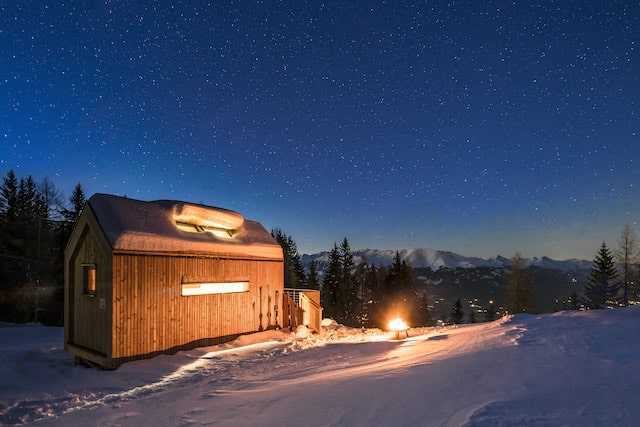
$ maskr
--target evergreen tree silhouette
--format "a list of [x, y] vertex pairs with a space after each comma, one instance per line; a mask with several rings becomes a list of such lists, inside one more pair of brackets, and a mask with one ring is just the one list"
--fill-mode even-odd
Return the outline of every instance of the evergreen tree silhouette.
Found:
[[590, 272], [587, 286], [585, 288], [585, 297], [590, 308], [599, 309], [606, 308], [616, 296], [619, 290], [620, 286], [616, 283], [617, 277], [613, 256], [604, 241], [593, 262], [593, 267]]

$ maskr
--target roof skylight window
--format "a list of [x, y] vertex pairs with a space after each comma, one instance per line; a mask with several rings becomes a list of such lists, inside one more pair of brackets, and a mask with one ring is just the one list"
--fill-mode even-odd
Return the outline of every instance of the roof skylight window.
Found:
[[175, 206], [173, 217], [177, 228], [182, 231], [194, 233], [210, 233], [219, 238], [232, 238], [238, 234], [242, 229], [244, 218], [239, 214], [235, 212], [223, 209], [184, 204]]

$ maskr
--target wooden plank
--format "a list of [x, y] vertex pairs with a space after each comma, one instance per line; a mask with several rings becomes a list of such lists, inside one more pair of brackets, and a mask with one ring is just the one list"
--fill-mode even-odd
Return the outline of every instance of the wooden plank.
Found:
[[[114, 315], [115, 329], [127, 335], [125, 340], [117, 339], [118, 344], [124, 342], [124, 346], [113, 349], [114, 357], [134, 357], [161, 352], [170, 352], [180, 348], [187, 348], [192, 343], [257, 331], [254, 306], [257, 301], [255, 293], [261, 283], [272, 293], [277, 289], [282, 296], [283, 268], [282, 262], [218, 260], [210, 258], [176, 257], [145, 257], [129, 255], [116, 255], [117, 266], [114, 270], [114, 285], [119, 288], [113, 292], [124, 297], [113, 308], [121, 312]], [[186, 275], [219, 277], [221, 281], [234, 281], [241, 276], [249, 280], [249, 292], [228, 294], [181, 297], [181, 280]], [[265, 295], [262, 302], [265, 310], [269, 300], [273, 302], [273, 296]], [[271, 325], [275, 325], [275, 315], [271, 316]]]

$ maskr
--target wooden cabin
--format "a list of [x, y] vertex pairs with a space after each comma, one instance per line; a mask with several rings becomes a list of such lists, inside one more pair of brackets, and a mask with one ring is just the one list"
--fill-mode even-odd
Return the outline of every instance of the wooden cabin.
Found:
[[245, 219], [238, 213], [224, 209], [171, 200], [143, 201], [103, 194], [95, 194], [87, 202], [65, 250], [65, 349], [76, 356], [76, 361], [113, 370], [124, 362], [225, 342], [240, 335], [283, 325], [282, 310], [277, 306], [284, 298], [283, 254], [281, 247], [259, 223]]

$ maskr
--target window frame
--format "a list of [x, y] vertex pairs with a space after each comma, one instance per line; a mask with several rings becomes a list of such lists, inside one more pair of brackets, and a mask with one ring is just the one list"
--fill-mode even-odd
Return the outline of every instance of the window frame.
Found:
[[81, 263], [82, 271], [82, 294], [89, 297], [95, 297], [97, 293], [97, 267], [95, 263]]
[[250, 286], [248, 280], [239, 280], [235, 281], [218, 281], [196, 282], [182, 282], [181, 287], [181, 296], [186, 297], [204, 295], [216, 295], [238, 293], [244, 293], [249, 292]]

